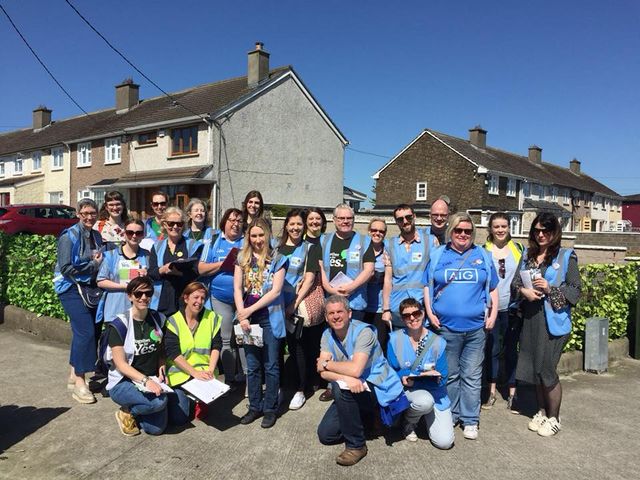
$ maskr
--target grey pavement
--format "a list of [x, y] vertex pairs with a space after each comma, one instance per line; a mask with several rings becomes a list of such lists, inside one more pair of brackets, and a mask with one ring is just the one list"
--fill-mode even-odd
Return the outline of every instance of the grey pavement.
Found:
[[563, 429], [559, 435], [546, 439], [526, 430], [526, 416], [508, 414], [501, 399], [492, 410], [481, 413], [480, 437], [477, 441], [464, 440], [461, 430], [456, 430], [456, 444], [451, 451], [437, 451], [426, 439], [423, 431], [418, 443], [403, 441], [395, 431], [368, 441], [369, 455], [356, 466], [347, 468], [336, 465], [335, 458], [342, 446], [321, 446], [316, 437], [316, 428], [328, 404], [318, 401], [316, 393], [300, 411], [284, 412], [273, 429], [263, 430], [257, 422], [247, 426], [237, 424], [248, 403], [241, 395], [231, 395], [215, 402], [206, 423], [195, 421], [186, 428], [157, 437], [146, 436], [123, 437], [114, 418], [115, 405], [110, 399], [99, 397], [96, 405], [79, 405], [66, 390], [68, 351], [64, 346], [40, 341], [0, 325], [0, 478], [172, 478], [270, 478], [274, 479], [329, 478], [371, 479], [458, 478], [488, 479], [511, 478], [577, 479], [581, 478], [624, 479], [640, 478], [640, 430], [638, 426], [638, 400], [640, 396], [640, 361], [625, 358], [603, 375], [579, 373], [563, 378], [564, 396], [562, 413]]

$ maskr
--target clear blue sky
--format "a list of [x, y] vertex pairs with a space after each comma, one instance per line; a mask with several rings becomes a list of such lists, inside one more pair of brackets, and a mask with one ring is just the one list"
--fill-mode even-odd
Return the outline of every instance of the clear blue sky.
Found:
[[[71, 0], [84, 15], [154, 81], [169, 92], [246, 73], [246, 54], [257, 40], [264, 42], [273, 66], [291, 64], [352, 145], [345, 153], [345, 184], [369, 194], [373, 185], [370, 176], [425, 128], [467, 138], [467, 130], [478, 123], [488, 130], [487, 143], [492, 146], [526, 155], [528, 146], [535, 143], [543, 148], [543, 160], [566, 166], [574, 156], [582, 162], [582, 170], [624, 195], [640, 192], [640, 1], [552, 0], [526, 2], [426, 0], [394, 2], [376, 0], [307, 2], [298, 0], [225, 2], [185, 0], [175, 1]], [[114, 85], [130, 75], [140, 84], [142, 99], [160, 94], [111, 50], [77, 16], [63, 0], [0, 0], [39, 55], [86, 111], [108, 108], [114, 104]], [[31, 125], [31, 110], [41, 103], [53, 109], [54, 120], [76, 115], [81, 112], [67, 99], [30, 54], [4, 16], [0, 14], [0, 86], [1, 92], [0, 131]], [[367, 155], [354, 149], [381, 155]]]

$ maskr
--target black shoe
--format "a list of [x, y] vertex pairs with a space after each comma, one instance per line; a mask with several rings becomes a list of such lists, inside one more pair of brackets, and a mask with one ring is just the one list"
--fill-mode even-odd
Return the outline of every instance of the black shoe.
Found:
[[328, 387], [319, 397], [319, 401], [324, 402], [332, 401], [333, 399], [333, 393], [331, 387]]
[[276, 414], [272, 412], [268, 412], [264, 414], [264, 418], [262, 419], [261, 426], [263, 428], [270, 428], [275, 425], [276, 421]]
[[251, 410], [250, 410], [240, 419], [240, 423], [244, 425], [250, 424], [263, 415], [262, 412]]

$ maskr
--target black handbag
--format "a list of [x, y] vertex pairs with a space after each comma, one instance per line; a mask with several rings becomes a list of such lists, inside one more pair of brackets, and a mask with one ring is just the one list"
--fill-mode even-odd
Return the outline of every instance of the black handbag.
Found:
[[103, 294], [103, 290], [96, 286], [92, 286], [90, 285], [77, 283], [78, 292], [84, 304], [87, 308], [92, 310], [97, 309], [99, 303], [101, 299]]

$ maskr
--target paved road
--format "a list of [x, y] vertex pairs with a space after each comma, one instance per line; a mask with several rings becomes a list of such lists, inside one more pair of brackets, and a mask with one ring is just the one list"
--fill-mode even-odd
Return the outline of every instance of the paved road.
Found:
[[471, 478], [475, 480], [508, 478], [521, 479], [640, 479], [640, 430], [638, 426], [638, 400], [640, 396], [640, 361], [624, 360], [602, 376], [582, 373], [564, 378], [563, 431], [555, 437], [544, 439], [526, 429], [527, 418], [507, 413], [500, 399], [492, 411], [482, 412], [480, 436], [477, 441], [464, 440], [460, 430], [456, 430], [456, 444], [451, 451], [437, 451], [424, 439], [415, 444], [400, 440], [395, 432], [369, 441], [369, 456], [352, 468], [337, 467], [335, 457], [342, 448], [321, 446], [315, 436], [315, 429], [326, 407], [313, 396], [300, 411], [285, 413], [271, 430], [261, 429], [258, 422], [248, 426], [238, 425], [239, 418], [246, 410], [246, 399], [232, 396], [219, 400], [207, 423], [196, 421], [185, 429], [156, 437], [142, 435], [130, 438], [121, 435], [114, 419], [115, 403], [101, 397], [95, 405], [81, 405], [72, 400], [65, 387], [68, 353], [64, 347], [42, 342], [0, 326], [0, 478], [158, 478], [175, 479], [190, 478], [351, 479], [426, 479]]

